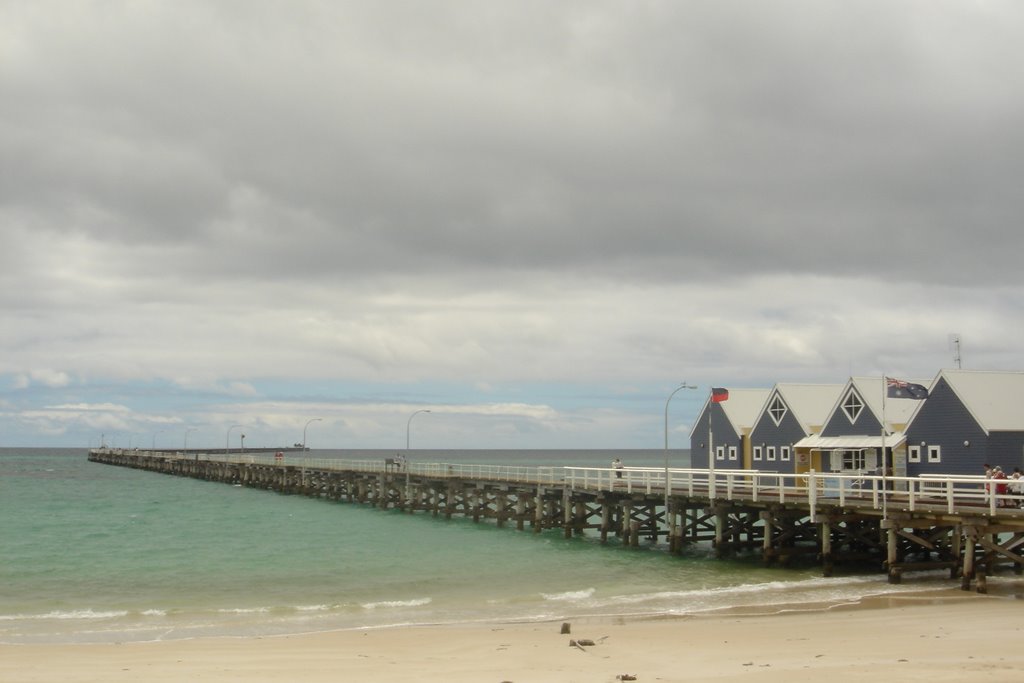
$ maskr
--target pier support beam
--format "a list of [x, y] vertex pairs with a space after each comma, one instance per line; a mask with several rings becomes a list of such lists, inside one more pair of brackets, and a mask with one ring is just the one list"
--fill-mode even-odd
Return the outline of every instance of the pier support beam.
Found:
[[819, 524], [820, 547], [820, 552], [823, 575], [827, 577], [832, 576], [833, 572], [832, 535], [831, 525], [829, 521], [824, 521]]

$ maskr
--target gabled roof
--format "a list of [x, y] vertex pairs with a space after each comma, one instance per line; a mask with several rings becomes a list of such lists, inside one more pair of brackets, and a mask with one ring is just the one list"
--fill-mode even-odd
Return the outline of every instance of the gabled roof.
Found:
[[841, 391], [846, 387], [842, 384], [818, 384], [778, 383], [769, 394], [759, 414], [767, 411], [772, 395], [777, 391], [803, 430], [805, 434], [809, 434], [821, 428], [837, 401]]
[[[752, 428], [758, 416], [770, 393], [769, 389], [728, 389], [729, 395], [728, 399], [719, 403], [725, 416], [730, 422], [737, 434], [742, 434], [742, 430]], [[706, 424], [699, 424], [699, 419], [690, 430], [691, 437], [698, 428], [707, 429]], [[700, 414], [704, 413], [710, 407], [710, 393]]]
[[[858, 393], [878, 420], [883, 421], [883, 400], [884, 402], [884, 421], [890, 425], [895, 424], [906, 424], [914, 412], [922, 404], [921, 400], [910, 398], [882, 398], [887, 388], [884, 377], [851, 377], [847, 385], [855, 387]], [[932, 380], [910, 379], [906, 381], [924, 386], [930, 390], [932, 384]], [[844, 387], [833, 410], [837, 409], [848, 392]]]
[[940, 378], [946, 380], [950, 387], [985, 432], [997, 431], [1024, 431], [1024, 372], [971, 371], [967, 370], [942, 370], [935, 380], [936, 384]]

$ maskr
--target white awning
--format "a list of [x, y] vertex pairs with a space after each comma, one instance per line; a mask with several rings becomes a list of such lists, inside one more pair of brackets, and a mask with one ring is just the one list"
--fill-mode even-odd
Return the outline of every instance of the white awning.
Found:
[[[876, 436], [853, 435], [830, 437], [825, 437], [818, 435], [811, 435], [794, 444], [794, 448], [804, 448], [823, 451], [880, 449], [882, 442], [882, 438], [880, 434]], [[889, 448], [895, 448], [902, 444], [906, 441], [906, 435], [900, 431], [886, 436], [884, 445]]]

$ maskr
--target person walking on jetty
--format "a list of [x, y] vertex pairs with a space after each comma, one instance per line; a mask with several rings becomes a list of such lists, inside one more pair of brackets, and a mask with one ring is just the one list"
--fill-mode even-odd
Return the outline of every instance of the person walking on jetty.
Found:
[[615, 458], [611, 463], [613, 470], [615, 468], [616, 478], [622, 479], [622, 471], [624, 466], [620, 458]]

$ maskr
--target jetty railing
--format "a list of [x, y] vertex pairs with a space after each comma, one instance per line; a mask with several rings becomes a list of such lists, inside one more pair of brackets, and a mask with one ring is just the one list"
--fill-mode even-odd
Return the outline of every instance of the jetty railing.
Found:
[[[1024, 480], [996, 480], [973, 476], [955, 476], [899, 477], [860, 473], [848, 474], [812, 471], [796, 474], [741, 470], [669, 469], [667, 483], [670, 495], [705, 495], [714, 499], [745, 501], [807, 502], [813, 509], [819, 503], [884, 511], [890, 507], [909, 511], [941, 509], [950, 514], [976, 513], [1003, 514], [1020, 508], [1024, 501]], [[623, 491], [627, 493], [665, 493], [667, 472], [662, 468], [627, 468], [620, 470], [598, 467], [564, 467], [564, 482], [574, 488]]]
[[[144, 456], [188, 460], [205, 460], [246, 465], [281, 466], [330, 471], [345, 471], [544, 485], [562, 485], [577, 489], [655, 495], [679, 495], [740, 502], [806, 503], [813, 511], [819, 504], [885, 511], [889, 508], [910, 511], [923, 510], [953, 514], [1024, 515], [1024, 480], [994, 480], [975, 475], [903, 477], [864, 473], [805, 472], [800, 474], [728, 469], [702, 469], [635, 467], [522, 466], [452, 463], [403, 462], [399, 459], [352, 460], [331, 458], [312, 458], [270, 453], [188, 454], [180, 452], [140, 451]], [[111, 453], [133, 454], [124, 449], [103, 449]]]

